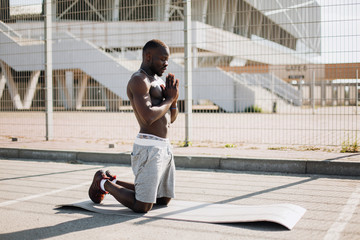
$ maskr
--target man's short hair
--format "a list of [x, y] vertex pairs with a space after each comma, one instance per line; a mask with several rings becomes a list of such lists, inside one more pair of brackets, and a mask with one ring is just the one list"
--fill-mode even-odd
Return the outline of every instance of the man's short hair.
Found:
[[151, 49], [155, 49], [159, 47], [162, 47], [167, 48], [167, 45], [163, 42], [160, 40], [154, 39], [149, 41], [144, 45], [143, 50], [143, 55], [147, 50]]

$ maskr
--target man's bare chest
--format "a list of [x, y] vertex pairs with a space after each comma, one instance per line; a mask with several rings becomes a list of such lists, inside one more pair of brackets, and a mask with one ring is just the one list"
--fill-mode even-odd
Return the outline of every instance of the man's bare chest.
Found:
[[152, 104], [153, 105], [159, 105], [163, 100], [164, 98], [162, 85], [163, 86], [165, 87], [164, 81], [162, 79], [158, 79], [153, 81], [152, 81], [150, 85], [150, 89], [149, 93], [151, 98]]

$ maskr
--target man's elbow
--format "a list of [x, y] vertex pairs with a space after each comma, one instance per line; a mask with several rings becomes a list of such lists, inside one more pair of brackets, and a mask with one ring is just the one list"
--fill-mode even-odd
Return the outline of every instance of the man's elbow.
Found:
[[177, 118], [177, 114], [178, 116], [177, 112], [176, 114], [171, 116], [170, 122], [172, 125], [173, 121], [174, 123]]

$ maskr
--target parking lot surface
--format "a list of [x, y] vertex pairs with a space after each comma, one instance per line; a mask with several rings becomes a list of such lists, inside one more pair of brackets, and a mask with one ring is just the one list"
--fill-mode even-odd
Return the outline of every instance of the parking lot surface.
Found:
[[78, 209], [57, 209], [57, 205], [64, 204], [87, 199], [87, 191], [95, 171], [99, 169], [108, 169], [117, 174], [118, 178], [128, 181], [134, 180], [131, 169], [128, 165], [90, 163], [74, 164], [64, 161], [56, 161], [28, 159], [12, 159], [0, 158], [0, 192], [0, 239], [167, 239], [360, 239], [360, 178], [319, 175], [299, 175], [213, 170], [177, 169], [176, 182], [176, 199], [182, 200], [245, 205], [254, 205], [284, 203], [298, 204], [308, 210], [291, 231], [277, 224], [260, 222], [256, 223], [214, 224], [158, 219], [150, 219], [140, 215], [138, 217], [105, 215], [88, 212]]

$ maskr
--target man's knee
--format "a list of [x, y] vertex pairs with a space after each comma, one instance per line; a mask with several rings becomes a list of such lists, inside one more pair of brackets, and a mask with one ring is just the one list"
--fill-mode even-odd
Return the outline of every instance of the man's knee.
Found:
[[137, 213], [146, 213], [152, 209], [153, 205], [152, 203], [146, 203], [138, 201], [136, 201], [132, 210]]

